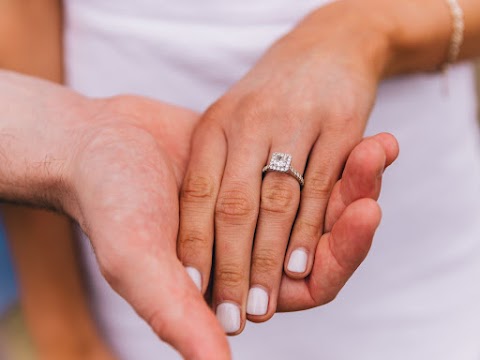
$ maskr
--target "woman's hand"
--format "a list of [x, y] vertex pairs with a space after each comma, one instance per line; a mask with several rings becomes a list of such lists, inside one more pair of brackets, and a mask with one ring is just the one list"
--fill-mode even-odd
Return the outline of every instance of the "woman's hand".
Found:
[[[193, 275], [204, 293], [213, 274], [213, 305], [227, 333], [236, 334], [242, 331], [246, 312], [252, 321], [265, 321], [276, 312], [283, 270], [292, 279], [304, 279], [312, 272], [317, 246], [323, 233], [330, 230], [324, 220], [333, 187], [339, 178], [348, 155], [361, 138], [374, 102], [377, 85], [389, 50], [384, 35], [383, 22], [375, 19], [360, 28], [354, 13], [340, 2], [321, 9], [304, 20], [297, 28], [273, 45], [252, 70], [211, 107], [203, 117], [193, 136], [191, 157], [182, 189], [180, 207], [181, 212], [178, 251], [180, 259]], [[274, 152], [287, 153], [292, 156], [292, 167], [305, 176], [303, 191], [294, 177], [278, 172], [268, 172], [262, 180], [262, 168], [268, 163]], [[345, 277], [336, 271], [330, 275]], [[212, 264], [213, 243], [215, 256]]]

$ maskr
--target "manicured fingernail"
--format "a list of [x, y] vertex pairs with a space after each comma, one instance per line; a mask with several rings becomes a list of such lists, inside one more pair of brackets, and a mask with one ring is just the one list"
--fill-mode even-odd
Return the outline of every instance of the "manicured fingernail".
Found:
[[302, 249], [296, 249], [291, 253], [287, 267], [287, 270], [291, 272], [298, 273], [304, 273], [306, 270], [308, 258], [308, 255], [306, 251]]
[[263, 289], [259, 287], [252, 287], [249, 291], [248, 295], [247, 306], [247, 313], [251, 315], [265, 315], [268, 309], [269, 297], [267, 292]]
[[200, 291], [202, 291], [202, 278], [200, 273], [196, 268], [188, 266], [185, 269], [192, 280], [196, 286], [199, 290]]
[[237, 332], [240, 328], [240, 322], [241, 324], [240, 315], [240, 310], [238, 306], [232, 303], [225, 302], [217, 306], [216, 311], [216, 316], [223, 328], [226, 333], [232, 333]]

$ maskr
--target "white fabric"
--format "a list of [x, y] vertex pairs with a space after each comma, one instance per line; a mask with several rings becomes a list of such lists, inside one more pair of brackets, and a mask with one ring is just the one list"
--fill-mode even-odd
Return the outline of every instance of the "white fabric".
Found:
[[[381, 85], [376, 108], [370, 120], [367, 134], [388, 131], [396, 135], [401, 145], [400, 159], [386, 174], [381, 201], [383, 220], [368, 258], [333, 303], [310, 311], [277, 315], [267, 323], [259, 325], [249, 323], [244, 334], [231, 339], [235, 359], [416, 360], [479, 360], [480, 351], [480, 152], [472, 69], [468, 64], [452, 68], [448, 76], [449, 94], [444, 93], [442, 75], [415, 75], [388, 81]], [[122, 93], [146, 95], [202, 111], [246, 72], [267, 47], [313, 8], [322, 5], [322, 1], [308, 0], [167, 0], [66, 0], [66, 25], [65, 42], [67, 75], [70, 86], [83, 93], [94, 96], [107, 96]], [[175, 359], [179, 356], [157, 339], [126, 303], [111, 290], [99, 274], [93, 256], [86, 245], [86, 260], [91, 288], [91, 298], [102, 327], [121, 359]]]

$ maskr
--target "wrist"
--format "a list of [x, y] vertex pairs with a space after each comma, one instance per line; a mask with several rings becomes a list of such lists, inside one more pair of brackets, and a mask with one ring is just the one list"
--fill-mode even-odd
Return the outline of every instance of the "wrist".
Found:
[[377, 10], [371, 12], [372, 6], [368, 6], [368, 1], [345, 0], [334, 2], [318, 9], [307, 16], [293, 32], [302, 34], [306, 38], [314, 42], [313, 47], [322, 47], [322, 56], [335, 57], [334, 61], [344, 63], [360, 74], [365, 74], [377, 82], [381, 80], [394, 54], [391, 39], [394, 28], [391, 22]]
[[[420, 1], [414, 0], [393, 1], [371, 0], [344, 0], [351, 3], [355, 2], [365, 4], [366, 11], [374, 11], [390, 24], [390, 30], [387, 34], [391, 55], [385, 67], [383, 77], [406, 73], [425, 71], [439, 71], [449, 60], [449, 53], [453, 44], [453, 36], [456, 35], [458, 40], [458, 31], [455, 35], [454, 27], [455, 17], [452, 9], [446, 0], [424, 0]], [[459, 5], [462, 10], [463, 39], [458, 56], [458, 60], [473, 58], [480, 55], [480, 3], [476, 0], [459, 0]]]
[[380, 80], [387, 77], [410, 72], [438, 70], [446, 61], [452, 30], [452, 19], [446, 0], [427, 0], [420, 2], [413, 0], [397, 1], [397, 2], [378, 0], [340, 0], [318, 9], [312, 13], [300, 23], [299, 28], [303, 28], [320, 36], [316, 41], [325, 42], [331, 41], [328, 51], [335, 52], [339, 51], [349, 52], [353, 63], [357, 63]]
[[388, 2], [388, 6], [384, 6], [383, 12], [387, 15], [393, 26], [388, 38], [392, 51], [392, 55], [385, 69], [384, 76], [391, 76], [399, 74], [423, 71], [438, 71], [447, 60], [452, 32], [452, 19], [446, 0], [425, 0], [420, 2], [413, 0], [405, 0], [400, 2]]
[[80, 103], [84, 98], [60, 86], [44, 81], [10, 72], [0, 71], [0, 106], [2, 113], [0, 120], [0, 152], [2, 156], [2, 164], [0, 168], [0, 198], [3, 200], [59, 210], [65, 210], [64, 201], [70, 194], [70, 171], [71, 163], [78, 141], [75, 129], [79, 127], [85, 117], [79, 113]]

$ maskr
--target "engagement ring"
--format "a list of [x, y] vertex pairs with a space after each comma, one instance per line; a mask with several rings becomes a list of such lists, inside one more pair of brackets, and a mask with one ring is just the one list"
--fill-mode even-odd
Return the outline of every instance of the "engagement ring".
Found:
[[271, 155], [270, 163], [263, 168], [262, 173], [267, 173], [265, 172], [271, 171], [280, 172], [288, 174], [294, 177], [299, 183], [302, 188], [304, 184], [304, 179], [302, 175], [291, 166], [292, 158], [291, 154], [275, 152]]

